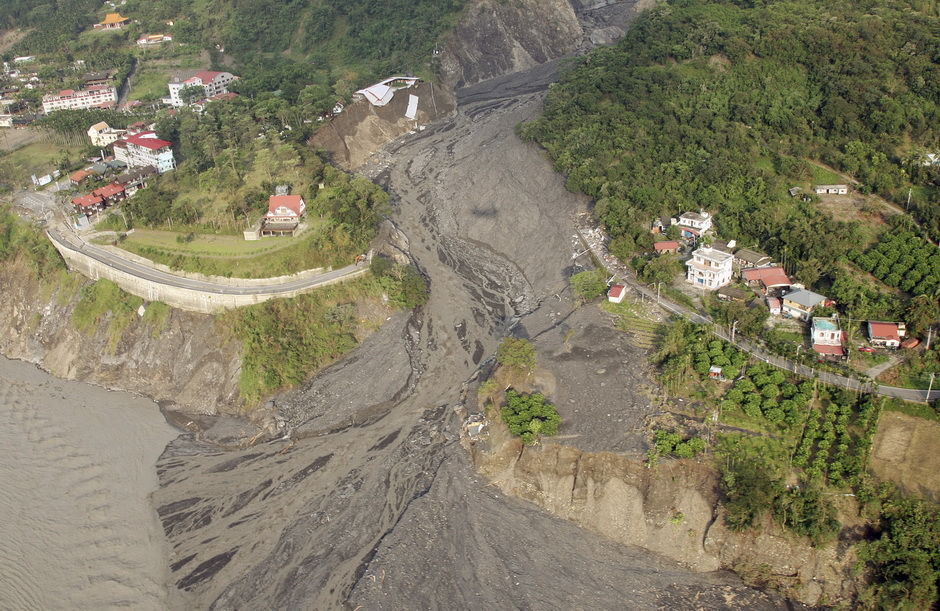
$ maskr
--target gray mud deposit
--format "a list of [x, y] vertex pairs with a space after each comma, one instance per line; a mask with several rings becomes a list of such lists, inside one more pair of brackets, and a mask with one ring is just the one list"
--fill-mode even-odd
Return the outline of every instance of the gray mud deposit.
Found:
[[395, 221], [410, 240], [410, 250], [431, 284], [431, 302], [411, 316], [395, 319], [348, 358], [321, 373], [308, 385], [276, 400], [291, 437], [235, 452], [220, 452], [186, 435], [170, 445], [158, 465], [161, 488], [154, 498], [172, 549], [171, 584], [187, 592], [191, 606], [218, 608], [531, 608], [774, 607], [780, 602], [742, 585], [730, 574], [693, 574], [648, 551], [613, 544], [520, 501], [505, 498], [476, 475], [457, 439], [460, 424], [454, 414], [484, 356], [493, 354], [499, 337], [521, 322], [532, 337], [555, 329], [574, 308], [566, 289], [572, 258], [573, 211], [582, 201], [570, 194], [537, 147], [523, 143], [514, 134], [515, 125], [537, 115], [552, 68], [542, 67], [466, 91], [456, 115], [390, 148], [391, 166], [370, 168], [370, 174], [389, 189], [396, 203]]
[[164, 538], [148, 496], [157, 485], [153, 467], [164, 445], [176, 435], [163, 419], [152, 401], [75, 382], [60, 381], [28, 364], [0, 358], [0, 576], [0, 609], [166, 609]]

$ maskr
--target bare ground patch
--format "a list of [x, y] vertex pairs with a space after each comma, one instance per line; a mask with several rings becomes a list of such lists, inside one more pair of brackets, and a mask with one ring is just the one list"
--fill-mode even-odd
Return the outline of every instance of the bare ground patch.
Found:
[[936, 477], [940, 470], [940, 455], [936, 450], [937, 439], [940, 439], [940, 424], [900, 413], [885, 411], [881, 417], [873, 448], [870, 464], [872, 470], [877, 477], [882, 480], [892, 481], [907, 492], [920, 495], [934, 502], [940, 502], [940, 478]]
[[13, 29], [15, 30], [0, 31], [0, 53], [5, 53], [21, 40], [24, 38], [27, 32], [19, 29]]

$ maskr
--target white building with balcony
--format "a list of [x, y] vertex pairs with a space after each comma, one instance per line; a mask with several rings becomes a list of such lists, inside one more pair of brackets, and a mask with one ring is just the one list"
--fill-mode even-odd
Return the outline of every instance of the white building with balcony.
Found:
[[171, 143], [158, 138], [154, 132], [146, 131], [127, 136], [114, 142], [114, 149], [115, 159], [125, 162], [129, 168], [136, 168], [150, 166], [154, 166], [159, 174], [175, 169], [176, 166]]
[[733, 255], [729, 253], [707, 247], [696, 249], [692, 254], [692, 258], [686, 261], [687, 271], [687, 281], [697, 287], [709, 290], [715, 290], [724, 286], [731, 282], [733, 271]]
[[191, 102], [229, 93], [228, 86], [239, 78], [228, 72], [206, 71], [201, 71], [188, 78], [184, 79], [175, 76], [168, 84], [170, 96], [163, 101], [175, 107], [182, 107], [186, 105], [180, 94], [185, 89], [193, 87], [200, 87], [203, 91], [202, 95]]
[[117, 93], [115, 87], [101, 86], [93, 86], [83, 90], [63, 90], [58, 93], [44, 96], [42, 100], [43, 110], [46, 114], [63, 109], [85, 109], [95, 107], [103, 107], [117, 102]]

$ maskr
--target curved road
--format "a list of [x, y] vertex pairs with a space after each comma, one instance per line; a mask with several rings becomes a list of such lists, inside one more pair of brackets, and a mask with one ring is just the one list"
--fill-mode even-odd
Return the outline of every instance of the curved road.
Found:
[[293, 279], [278, 283], [244, 287], [232, 286], [178, 276], [173, 274], [125, 259], [113, 253], [85, 242], [78, 238], [50, 228], [47, 233], [50, 239], [57, 244], [90, 257], [112, 268], [155, 283], [213, 294], [246, 295], [287, 293], [314, 287], [362, 270], [363, 266], [354, 264], [311, 277]]

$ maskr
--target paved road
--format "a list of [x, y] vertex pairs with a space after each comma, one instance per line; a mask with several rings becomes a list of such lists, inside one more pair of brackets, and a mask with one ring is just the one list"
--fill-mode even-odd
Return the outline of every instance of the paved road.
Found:
[[60, 231], [50, 229], [47, 234], [51, 240], [67, 248], [84, 254], [108, 266], [140, 278], [168, 286], [194, 290], [212, 294], [247, 295], [288, 293], [314, 287], [362, 270], [362, 265], [351, 265], [314, 276], [263, 285], [241, 287], [225, 285], [178, 276], [128, 260], [106, 250], [84, 242], [79, 238]]
[[[803, 377], [818, 379], [825, 383], [855, 391], [872, 392], [884, 396], [902, 399], [907, 401], [924, 402], [928, 400], [927, 391], [879, 385], [816, 369], [797, 363], [773, 354], [752, 342], [737, 336], [733, 340], [708, 317], [661, 297], [657, 297], [656, 292], [638, 282], [633, 274], [597, 245], [597, 240], [587, 239], [579, 229], [582, 242], [610, 269], [618, 273], [625, 284], [652, 301], [657, 301], [661, 306], [694, 322], [712, 325], [712, 332], [723, 340], [728, 341], [757, 358], [780, 368], [785, 369]], [[940, 388], [930, 391], [929, 399], [940, 399]]]

